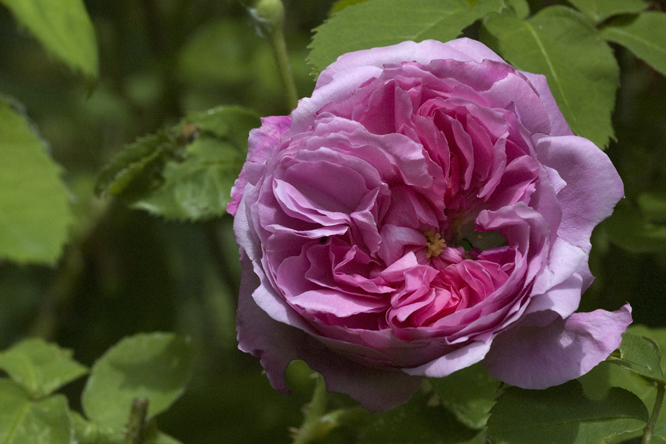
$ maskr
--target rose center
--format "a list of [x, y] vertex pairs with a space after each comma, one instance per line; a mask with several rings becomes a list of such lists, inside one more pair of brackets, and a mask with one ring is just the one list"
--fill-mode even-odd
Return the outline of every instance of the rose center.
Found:
[[441, 238], [441, 233], [435, 233], [432, 231], [428, 230], [423, 233], [427, 240], [427, 249], [426, 256], [428, 259], [438, 257], [443, 251], [447, 246], [445, 240]]

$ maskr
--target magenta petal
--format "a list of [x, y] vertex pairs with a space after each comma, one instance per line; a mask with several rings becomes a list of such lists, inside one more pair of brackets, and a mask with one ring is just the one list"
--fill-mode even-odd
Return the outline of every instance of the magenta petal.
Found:
[[[579, 377], [586, 373], [609, 356], [621, 343], [621, 335], [632, 321], [630, 305], [626, 304], [620, 310], [613, 312], [598, 310], [588, 313], [574, 313], [566, 319], [558, 318], [545, 327], [531, 326], [517, 326], [500, 334], [495, 338], [483, 364], [492, 376], [506, 383], [526, 389], [543, 389], [560, 384]], [[543, 312], [533, 314], [538, 316]]]

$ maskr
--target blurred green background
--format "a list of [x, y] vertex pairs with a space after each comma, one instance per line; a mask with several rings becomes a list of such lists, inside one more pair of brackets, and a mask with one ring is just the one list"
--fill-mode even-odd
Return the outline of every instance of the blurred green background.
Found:
[[[41, 46], [16, 24], [8, 9], [0, 8], [0, 92], [22, 102], [44, 138], [49, 141], [52, 157], [62, 166], [76, 217], [65, 252], [56, 267], [0, 264], [0, 350], [28, 335], [37, 335], [74, 350], [76, 360], [88, 365], [124, 336], [147, 331], [174, 331], [193, 337], [197, 352], [195, 371], [185, 396], [158, 420], [161, 429], [188, 444], [224, 442], [244, 443], [289, 442], [288, 427], [297, 427], [301, 421], [300, 407], [308, 401], [314, 381], [305, 365], [292, 365], [288, 379], [295, 392], [289, 398], [271, 389], [257, 360], [238, 351], [235, 336], [235, 309], [240, 267], [229, 216], [203, 223], [171, 223], [111, 200], [101, 200], [92, 194], [97, 172], [128, 142], [177, 121], [189, 111], [203, 110], [222, 104], [240, 104], [265, 115], [289, 113], [268, 41], [257, 34], [245, 5], [234, 0], [97, 0], [85, 2], [97, 33], [100, 58], [100, 78], [90, 96], [87, 82], [45, 54]], [[614, 116], [617, 140], [607, 151], [624, 179], [627, 197], [614, 217], [595, 230], [591, 266], [597, 280], [583, 298], [581, 310], [618, 309], [626, 300], [632, 303], [636, 323], [666, 327], [666, 83], [663, 77], [619, 47], [614, 48], [621, 66], [621, 86]], [[299, 95], [308, 97], [315, 84], [305, 60], [312, 30], [326, 19], [333, 0], [285, 0], [286, 35]], [[72, 407], [76, 407], [82, 380], [66, 387]], [[329, 436], [326, 442], [350, 442], [343, 428]], [[530, 1], [533, 9], [555, 2]], [[336, 396], [332, 403], [348, 403], [346, 397]]]

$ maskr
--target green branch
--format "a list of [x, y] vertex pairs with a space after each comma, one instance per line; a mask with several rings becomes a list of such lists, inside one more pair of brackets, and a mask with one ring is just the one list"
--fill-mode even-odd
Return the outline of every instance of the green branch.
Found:
[[665, 384], [657, 382], [657, 394], [654, 407], [651, 415], [648, 422], [645, 427], [642, 442], [642, 444], [650, 444], [653, 433], [658, 420], [665, 393]]

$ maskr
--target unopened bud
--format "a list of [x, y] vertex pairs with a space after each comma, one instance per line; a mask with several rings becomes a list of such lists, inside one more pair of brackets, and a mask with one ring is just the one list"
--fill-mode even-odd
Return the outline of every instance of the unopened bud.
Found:
[[273, 30], [282, 28], [284, 19], [284, 8], [281, 0], [259, 0], [254, 7], [250, 11], [252, 15], [262, 28], [264, 28], [269, 34], [273, 32]]

